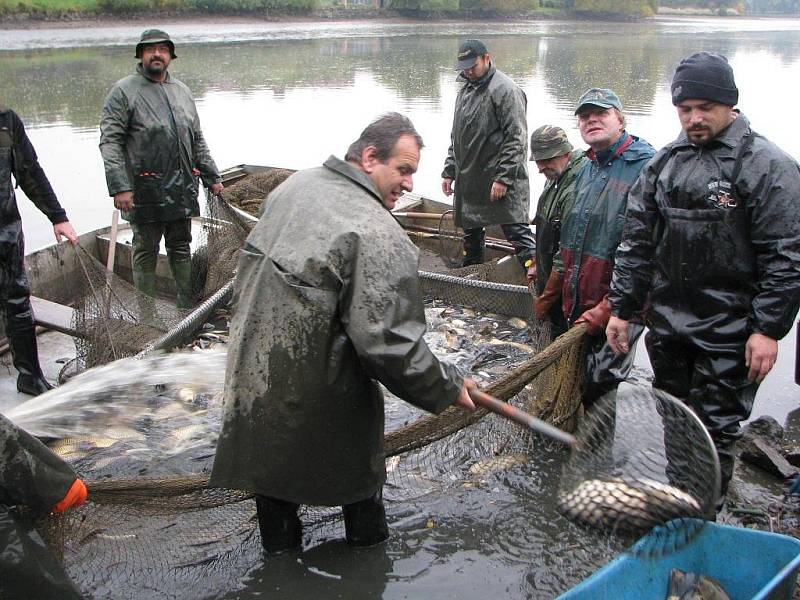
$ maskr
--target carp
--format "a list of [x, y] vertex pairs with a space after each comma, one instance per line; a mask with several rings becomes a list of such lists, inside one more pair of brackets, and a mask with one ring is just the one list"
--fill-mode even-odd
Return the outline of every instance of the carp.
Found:
[[558, 499], [558, 509], [570, 519], [599, 528], [611, 528], [637, 530], [646, 529], [673, 519], [683, 517], [702, 517], [702, 510], [697, 500], [689, 494], [674, 486], [647, 479], [628, 481], [617, 479], [606, 480], [593, 479], [582, 482], [569, 492], [560, 492]]

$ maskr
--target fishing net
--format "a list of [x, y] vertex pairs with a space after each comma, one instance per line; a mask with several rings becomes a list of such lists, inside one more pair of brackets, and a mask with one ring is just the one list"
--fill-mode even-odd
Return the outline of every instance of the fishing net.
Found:
[[[559, 496], [560, 509], [570, 518], [595, 527], [640, 534], [657, 525], [664, 525], [676, 519], [708, 519], [715, 514], [720, 479], [718, 458], [709, 434], [698, 417], [686, 405], [663, 391], [639, 385], [623, 384], [617, 391], [602, 397], [582, 418], [576, 434], [578, 443], [563, 471]], [[697, 528], [673, 524], [660, 530], [649, 550], [667, 551]]]
[[[208, 488], [221, 404], [221, 381], [204, 381], [196, 369], [188, 371], [162, 363], [172, 358], [148, 352], [177, 344], [171, 329], [146, 345], [136, 368], [123, 361], [84, 373], [56, 391], [79, 398], [82, 411], [75, 411], [72, 429], [35, 432], [54, 441], [54, 450], [67, 457], [90, 486], [90, 502], [62, 516], [51, 516], [39, 522], [40, 531], [64, 562], [66, 570], [84, 594], [96, 598], [211, 597], [236, 590], [242, 575], [262, 560], [254, 500], [245, 492]], [[572, 329], [550, 344], [549, 329], [533, 319], [532, 296], [527, 286], [498, 282], [503, 266], [494, 263], [455, 271], [456, 275], [426, 271], [420, 273], [430, 331], [426, 338], [442, 357], [470, 374], [487, 392], [566, 430], [572, 429], [580, 413], [583, 371], [583, 328]], [[492, 458], [526, 456], [557, 445], [483, 409], [471, 414], [452, 407], [437, 416], [426, 415], [387, 396], [387, 412], [399, 411], [385, 437], [387, 479], [384, 494], [387, 503], [401, 503], [453, 488]], [[254, 210], [251, 195], [266, 196], [263, 186], [237, 197], [241, 210], [225, 200], [208, 198], [200, 247], [193, 260], [197, 295], [209, 302], [230, 287], [237, 252], [254, 221], [244, 208]], [[303, 507], [301, 513], [306, 539], [317, 539], [344, 530], [339, 508]], [[224, 373], [224, 359], [211, 355], [218, 363], [203, 364], [202, 373]], [[96, 421], [100, 414], [114, 416], [108, 423]], [[101, 378], [112, 374], [117, 381], [113, 386]], [[226, 183], [228, 198], [239, 188]], [[125, 321], [135, 321], [120, 309]], [[121, 413], [110, 408], [130, 407]]]
[[[207, 597], [236, 589], [238, 576], [258, 564], [262, 555], [253, 499], [243, 492], [208, 488], [208, 474], [213, 456], [213, 442], [201, 431], [184, 431], [201, 419], [216, 422], [218, 386], [181, 373], [173, 364], [167, 370], [145, 362], [142, 372], [126, 369], [127, 377], [111, 388], [84, 379], [114, 365], [90, 371], [70, 382], [60, 392], [68, 393], [70, 384], [83, 386], [74, 392], [88, 410], [99, 403], [119, 405], [122, 398], [131, 398], [136, 409], [129, 431], [115, 432], [106, 424], [91, 428], [121, 437], [118, 441], [80, 439], [79, 430], [66, 430], [75, 446], [91, 452], [76, 453], [70, 461], [90, 483], [90, 502], [82, 508], [40, 523], [40, 531], [59, 553], [71, 578], [85, 594], [94, 597]], [[404, 502], [451, 488], [470, 474], [469, 469], [492, 457], [535, 453], [537, 446], [550, 443], [482, 409], [472, 415], [451, 407], [438, 416], [409, 415], [410, 424], [388, 432], [385, 441], [387, 464], [386, 502]], [[526, 410], [555, 406], [553, 398], [545, 398], [531, 382], [547, 373], [565, 383], [552, 393], [564, 401], [567, 388], [572, 390], [570, 413], [580, 395], [581, 363], [574, 358], [583, 332], [574, 329], [539, 353], [518, 347], [534, 343], [499, 314], [489, 318], [475, 310], [475, 325], [491, 327], [492, 348], [515, 357], [512, 369], [498, 357], [496, 371], [486, 362], [473, 372], [489, 392]], [[301, 516], [307, 536], [313, 539], [341, 531], [340, 510], [321, 507], [303, 507]], [[426, 308], [430, 314], [449, 312], [466, 320], [473, 314], [430, 298]], [[168, 429], [173, 443], [183, 442], [182, 452], [164, 456], [171, 444], [156, 443]], [[223, 361], [216, 366], [204, 364], [203, 372], [223, 372]], [[74, 424], [92, 422], [91, 416], [77, 413]], [[451, 319], [442, 329], [462, 326], [459, 319]], [[93, 389], [102, 389], [101, 399], [88, 393]], [[449, 330], [435, 332], [446, 341]], [[153, 356], [143, 360], [159, 361], [168, 357]], [[158, 382], [157, 373], [163, 373], [167, 381]], [[120, 414], [112, 420], [119, 428]]]
[[157, 298], [152, 298], [137, 291], [134, 286], [111, 272], [83, 247], [76, 246], [75, 257], [79, 266], [76, 297], [71, 327], [75, 330], [76, 359], [65, 366], [59, 378], [62, 381], [80, 371], [136, 354], [150, 342], [163, 334], [180, 321], [185, 313], [177, 309], [173, 303]]
[[[65, 365], [58, 380], [63, 381], [83, 370], [144, 351], [163, 338], [164, 342], [155, 345], [162, 348], [184, 342], [202, 323], [202, 318], [192, 316], [192, 311], [178, 310], [173, 303], [161, 297], [153, 298], [142, 293], [124, 279], [113, 274], [85, 248], [79, 246], [71, 260], [76, 263], [72, 269], [79, 276], [69, 283], [72, 290], [68, 296], [74, 309], [72, 324], [76, 342], [76, 358]], [[242, 247], [254, 221], [231, 204], [209, 194], [206, 199], [206, 209], [203, 217], [194, 221], [191, 283], [194, 305], [213, 297], [231, 282], [235, 271], [238, 249]], [[246, 209], [254, 206], [252, 198], [259, 197], [259, 205], [269, 192], [292, 172], [281, 168], [256, 173], [225, 189], [226, 196]], [[158, 275], [171, 286], [171, 275], [167, 272]], [[164, 337], [168, 332], [180, 331], [181, 336]], [[204, 308], [203, 317], [217, 305]], [[227, 294], [221, 294], [216, 304], [223, 301]]]

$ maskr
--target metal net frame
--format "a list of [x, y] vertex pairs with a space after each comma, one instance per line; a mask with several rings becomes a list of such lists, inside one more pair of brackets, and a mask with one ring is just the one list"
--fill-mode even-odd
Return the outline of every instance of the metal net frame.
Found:
[[[618, 390], [601, 398], [583, 416], [576, 433], [579, 445], [571, 454], [560, 479], [559, 508], [569, 518], [593, 527], [623, 532], [642, 533], [676, 519], [712, 519], [715, 515], [720, 483], [719, 459], [709, 433], [697, 415], [681, 401], [660, 390], [644, 385], [622, 384]], [[662, 551], [675, 546], [680, 536], [696, 529], [685, 530], [675, 525], [664, 529]]]

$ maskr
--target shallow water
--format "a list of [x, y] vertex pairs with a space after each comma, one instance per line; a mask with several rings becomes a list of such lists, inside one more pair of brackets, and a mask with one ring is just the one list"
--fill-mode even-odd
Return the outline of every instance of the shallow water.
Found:
[[[362, 127], [377, 113], [396, 109], [410, 115], [426, 142], [415, 190], [443, 201], [438, 180], [447, 148], [456, 86], [452, 65], [459, 38], [483, 36], [500, 67], [522, 85], [527, 94], [529, 130], [547, 122], [565, 127], [573, 143], [580, 146], [573, 113], [575, 101], [586, 88], [596, 85], [615, 88], [627, 107], [629, 130], [659, 147], [678, 135], [678, 125], [668, 92], [672, 71], [681, 57], [698, 50], [716, 50], [730, 57], [741, 93], [740, 106], [757, 130], [798, 158], [800, 142], [790, 122], [800, 68], [800, 21], [764, 19], [661, 19], [642, 23], [540, 22], [502, 23], [266, 23], [247, 21], [160, 24], [176, 38], [179, 58], [170, 69], [195, 92], [206, 138], [220, 168], [244, 162], [301, 168], [318, 165], [331, 153], [341, 156]], [[359, 552], [342, 545], [342, 523], [337, 520], [309, 529], [303, 555], [265, 560], [260, 556], [257, 534], [247, 538], [240, 563], [224, 572], [227, 585], [206, 587], [208, 597], [433, 598], [464, 597], [548, 598], [574, 584], [619, 549], [557, 515], [552, 507], [559, 456], [534, 448], [531, 461], [464, 487], [467, 466], [457, 467], [445, 492], [388, 506], [393, 536], [385, 547]], [[83, 232], [109, 224], [111, 215], [97, 143], [99, 109], [111, 84], [134, 70], [133, 47], [142, 26], [123, 25], [85, 29], [61, 28], [0, 32], [0, 73], [4, 82], [3, 102], [21, 113], [45, 169], [76, 228]], [[793, 383], [794, 333], [781, 342], [778, 364], [759, 392], [753, 415], [769, 413], [781, 420], [800, 403], [800, 388]], [[52, 229], [31, 204], [20, 199], [29, 251], [51, 243]], [[468, 464], [485, 449], [454, 443], [454, 465]], [[531, 175], [532, 198], [538, 195], [544, 178]], [[396, 415], [389, 415], [401, 424], [411, 416], [402, 410]], [[646, 367], [646, 353], [640, 350], [637, 361]]]

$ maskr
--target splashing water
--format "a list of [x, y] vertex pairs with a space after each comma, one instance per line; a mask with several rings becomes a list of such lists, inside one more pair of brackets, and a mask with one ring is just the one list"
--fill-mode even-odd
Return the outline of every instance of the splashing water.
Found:
[[152, 410], [155, 397], [168, 397], [191, 405], [199, 395], [220, 393], [224, 383], [226, 352], [217, 348], [213, 350], [151, 355], [143, 358], [124, 358], [87, 371], [56, 388], [10, 409], [5, 415], [18, 426], [39, 437], [50, 438], [66, 438], [100, 433], [110, 428], [135, 428], [135, 423], [145, 411]]

